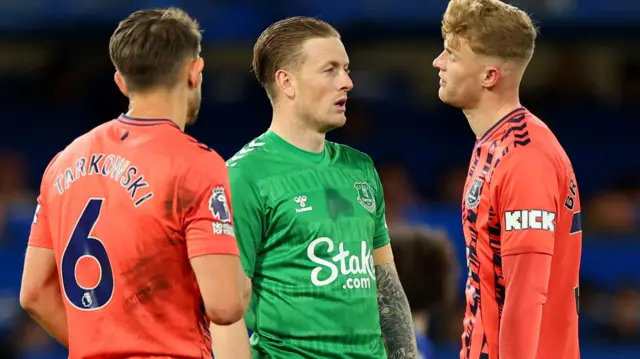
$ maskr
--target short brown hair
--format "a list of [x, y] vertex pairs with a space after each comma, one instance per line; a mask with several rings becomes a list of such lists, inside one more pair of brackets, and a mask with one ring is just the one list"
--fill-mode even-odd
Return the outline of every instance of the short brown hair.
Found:
[[531, 59], [534, 50], [537, 31], [530, 17], [523, 11], [516, 7], [497, 0], [451, 0], [444, 15], [442, 22], [442, 34], [443, 38], [451, 37], [452, 47], [457, 47], [458, 36], [467, 40], [471, 48], [475, 53], [503, 58], [509, 60], [520, 60], [527, 62]]
[[398, 226], [390, 228], [390, 236], [394, 239], [393, 249], [395, 261], [399, 278], [403, 286], [413, 311], [432, 310], [436, 309], [451, 302], [455, 293], [455, 286], [458, 273], [458, 267], [450, 239], [443, 233], [434, 231], [428, 228], [409, 226]]
[[173, 8], [165, 9], [149, 9], [137, 11], [119, 23], [117, 28], [111, 37], [109, 46], [111, 61], [124, 79], [130, 92], [143, 91], [160, 86], [173, 86], [177, 82], [181, 67], [187, 59], [198, 58], [200, 51], [200, 44], [202, 37], [199, 28], [199, 24], [181, 9]]
[[304, 42], [313, 38], [319, 38], [340, 37], [339, 32], [327, 22], [311, 17], [291, 17], [277, 22], [269, 26], [259, 37], [254, 45], [252, 67], [256, 77], [261, 86], [265, 88], [271, 99], [273, 95], [271, 87], [275, 81], [275, 73], [280, 69], [291, 66], [297, 66], [305, 60], [301, 56], [301, 49]]

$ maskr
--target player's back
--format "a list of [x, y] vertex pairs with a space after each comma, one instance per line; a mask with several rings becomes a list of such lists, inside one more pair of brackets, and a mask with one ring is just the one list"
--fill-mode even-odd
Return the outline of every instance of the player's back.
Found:
[[190, 168], [205, 159], [210, 159], [215, 153], [186, 135], [173, 123], [167, 120], [142, 120], [122, 117], [102, 125], [75, 140], [52, 161], [43, 178], [43, 201], [47, 202], [49, 226], [59, 271], [68, 320], [70, 341], [70, 358], [210, 358], [210, 336], [199, 290], [189, 262], [185, 240], [183, 208], [193, 199], [186, 185]]

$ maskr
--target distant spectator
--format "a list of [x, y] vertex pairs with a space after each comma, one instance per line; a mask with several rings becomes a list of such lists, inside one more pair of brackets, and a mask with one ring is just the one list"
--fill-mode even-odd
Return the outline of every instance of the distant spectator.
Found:
[[386, 219], [389, 226], [391, 227], [398, 224], [405, 224], [407, 221], [407, 214], [424, 206], [424, 202], [416, 189], [412, 179], [406, 167], [397, 163], [393, 163], [383, 165], [379, 167], [379, 173], [384, 190], [386, 209]]
[[631, 234], [638, 231], [638, 216], [637, 212], [638, 204], [627, 195], [620, 191], [610, 191], [599, 194], [589, 201], [585, 209], [586, 219], [585, 224], [590, 232], [595, 232], [611, 234]]
[[454, 285], [458, 269], [451, 244], [448, 238], [444, 236], [434, 236], [430, 230], [419, 227], [398, 226], [390, 229], [390, 235], [394, 242], [394, 256], [399, 276], [411, 305], [418, 346], [423, 359], [433, 359], [433, 355], [430, 340], [428, 339], [430, 318], [432, 313], [445, 309], [452, 302], [455, 295]]
[[27, 164], [23, 157], [17, 154], [9, 153], [0, 153], [0, 184], [0, 242], [12, 242], [15, 244], [22, 239], [25, 243], [28, 236], [31, 221], [35, 207], [35, 195], [28, 189]]

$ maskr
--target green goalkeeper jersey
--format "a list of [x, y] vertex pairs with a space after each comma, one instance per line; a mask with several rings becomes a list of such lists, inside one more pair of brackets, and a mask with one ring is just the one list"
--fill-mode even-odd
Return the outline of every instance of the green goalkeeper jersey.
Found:
[[253, 358], [292, 359], [305, 358], [378, 359], [387, 357], [382, 339], [378, 312], [376, 279], [374, 269], [373, 250], [390, 242], [384, 214], [385, 208], [382, 186], [372, 161], [368, 156], [349, 147], [327, 141], [323, 153], [310, 153], [294, 147], [269, 130], [248, 144], [227, 161], [232, 192], [231, 198], [235, 229], [243, 265], [253, 284], [253, 295], [245, 319], [253, 333], [251, 340]]

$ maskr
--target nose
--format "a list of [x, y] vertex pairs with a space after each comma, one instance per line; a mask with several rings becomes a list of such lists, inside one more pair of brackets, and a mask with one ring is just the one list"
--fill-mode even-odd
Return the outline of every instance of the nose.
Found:
[[442, 65], [443, 61], [443, 56], [445, 52], [446, 51], [443, 51], [433, 60], [432, 65], [435, 69], [442, 70], [443, 70], [443, 66]]
[[343, 78], [341, 82], [341, 86], [340, 90], [343, 91], [347, 92], [352, 90], [354, 85], [352, 80], [347, 72], [344, 72], [344, 74]]

